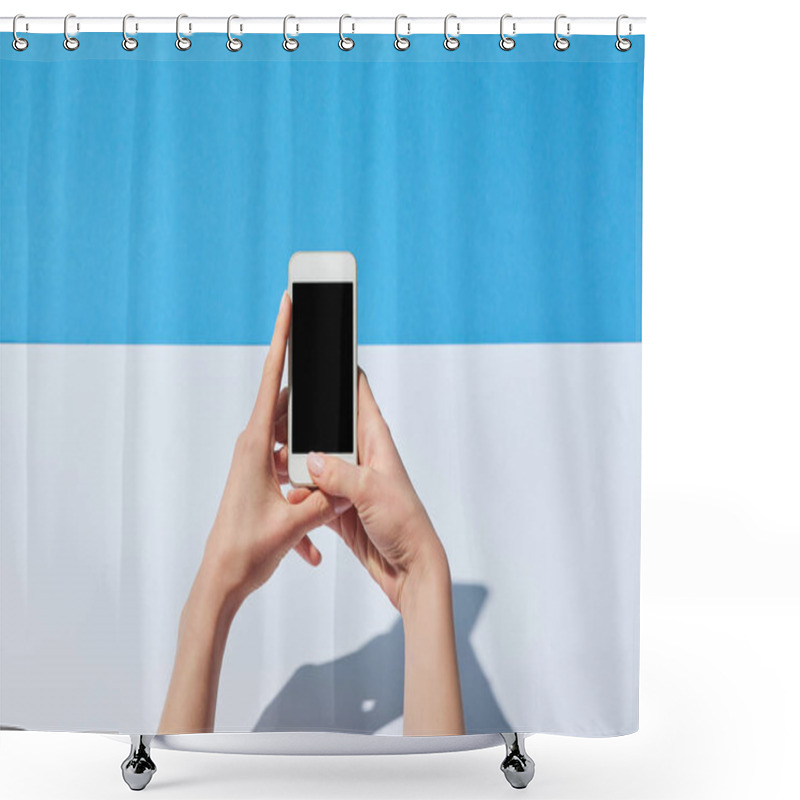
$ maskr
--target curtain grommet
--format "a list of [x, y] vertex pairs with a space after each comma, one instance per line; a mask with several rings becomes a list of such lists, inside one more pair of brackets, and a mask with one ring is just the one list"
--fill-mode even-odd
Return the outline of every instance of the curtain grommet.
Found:
[[[68, 24], [70, 19], [76, 19], [76, 14], [67, 14], [64, 19], [64, 39], [63, 46], [66, 50], [71, 52], [77, 50], [80, 45], [78, 38], [73, 36], [70, 36], [68, 30]], [[76, 30], [79, 30], [79, 26], [76, 25]]]
[[[504, 24], [506, 19], [511, 19], [514, 17], [510, 14], [503, 14], [500, 19], [500, 38], [499, 45], [501, 49], [507, 52], [514, 49], [516, 45], [516, 40], [511, 36], [506, 35], [504, 31]], [[512, 23], [512, 32], [515, 33], [515, 23]]]
[[12, 24], [12, 46], [15, 51], [21, 52], [27, 49], [29, 45], [28, 40], [17, 35], [17, 21], [20, 19], [25, 19], [25, 15], [19, 14], [14, 16]]
[[[235, 19], [239, 19], [239, 15], [230, 15], [227, 22], [227, 38], [226, 47], [231, 52], [239, 52], [243, 46], [243, 40], [233, 36], [231, 32], [231, 22]], [[241, 32], [241, 25], [240, 30]]]
[[122, 40], [121, 45], [126, 51], [131, 52], [137, 49], [139, 43], [137, 39], [133, 37], [129, 37], [127, 34], [127, 20], [135, 18], [133, 14], [127, 14], [123, 17], [122, 26]]
[[[395, 49], [402, 52], [408, 50], [411, 44], [410, 38], [400, 36], [399, 31], [399, 21], [402, 19], [407, 19], [406, 15], [402, 14], [395, 17], [395, 38], [394, 45]], [[410, 24], [407, 23], [408, 33], [407, 35], [410, 35]]]
[[283, 34], [284, 40], [282, 44], [284, 50], [288, 52], [293, 52], [297, 50], [299, 46], [299, 40], [288, 35], [288, 21], [297, 18], [292, 15], [288, 15], [284, 17], [283, 28]]
[[[355, 47], [355, 42], [353, 38], [344, 36], [343, 29], [343, 24], [345, 19], [352, 19], [351, 15], [345, 14], [339, 18], [339, 40], [338, 45], [341, 50], [346, 52], [351, 50]], [[353, 31], [354, 29], [354, 25], [352, 25]]]
[[447, 14], [444, 20], [444, 38], [443, 45], [446, 50], [452, 52], [458, 49], [460, 45], [458, 37], [460, 29], [460, 23], [457, 22], [456, 27], [456, 36], [450, 36], [448, 29], [449, 19], [457, 19], [457, 14]]
[[[560, 14], [555, 17], [554, 26], [554, 34], [555, 38], [554, 43], [554, 47], [557, 51], [562, 52], [566, 51], [570, 46], [570, 42], [568, 38], [564, 37], [559, 34], [559, 21], [568, 17], [564, 14]], [[568, 37], [570, 34], [570, 23], [567, 22], [566, 32]]]
[[188, 14], [179, 14], [176, 19], [176, 40], [175, 45], [177, 49], [184, 52], [190, 49], [193, 44], [189, 38], [182, 35], [180, 29], [180, 23], [182, 19], [188, 18]]

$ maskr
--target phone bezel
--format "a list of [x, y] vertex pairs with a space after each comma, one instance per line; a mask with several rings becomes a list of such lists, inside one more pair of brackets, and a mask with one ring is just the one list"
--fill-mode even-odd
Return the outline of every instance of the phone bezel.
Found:
[[[353, 429], [352, 452], [330, 453], [350, 463], [357, 464], [357, 371], [358, 367], [357, 350], [357, 263], [353, 254], [346, 251], [297, 251], [291, 257], [289, 263], [289, 295], [293, 302], [293, 286], [295, 282], [351, 282], [353, 289], [353, 370], [352, 378], [353, 414]], [[314, 484], [307, 470], [306, 453], [294, 453], [292, 439], [293, 400], [292, 393], [292, 336], [290, 331], [289, 344], [289, 374], [288, 379], [289, 391], [288, 414], [288, 469], [290, 482], [295, 486], [313, 486]]]

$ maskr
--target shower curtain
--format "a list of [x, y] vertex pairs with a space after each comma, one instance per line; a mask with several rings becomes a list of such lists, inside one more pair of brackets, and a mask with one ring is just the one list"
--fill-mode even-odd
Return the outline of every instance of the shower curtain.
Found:
[[[230, 52], [223, 34], [194, 34], [191, 50], [179, 51], [171, 34], [148, 34], [128, 53], [117, 34], [86, 34], [71, 53], [60, 35], [29, 35], [30, 46], [19, 53], [0, 35], [1, 144], [0, 193], [0, 530], [2, 594], [0, 724], [28, 729], [155, 733], [177, 658], [179, 625], [222, 498], [236, 443], [251, 415], [294, 251], [350, 251], [358, 263], [358, 360], [414, 491], [446, 553], [452, 592], [452, 619], [465, 733], [516, 731], [611, 737], [638, 727], [641, 320], [641, 199], [643, 36], [621, 53], [613, 36], [576, 36], [562, 53], [549, 36], [530, 35], [505, 52], [494, 35], [463, 36], [458, 50], [446, 50], [439, 35], [412, 36], [408, 50], [396, 51], [391, 35], [356, 35], [350, 52], [339, 49], [337, 35], [307, 35], [293, 53], [275, 35], [245, 35], [242, 50]], [[323, 559], [314, 567], [292, 551], [237, 610], [227, 637], [216, 699], [215, 731], [342, 731], [376, 734], [403, 733], [405, 634], [401, 613], [340, 534], [324, 526], [309, 535]]]

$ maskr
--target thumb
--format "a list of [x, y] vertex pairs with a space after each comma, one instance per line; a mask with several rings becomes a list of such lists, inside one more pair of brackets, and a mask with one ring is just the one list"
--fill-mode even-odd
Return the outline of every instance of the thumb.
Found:
[[310, 452], [307, 457], [307, 466], [310, 475], [315, 484], [327, 494], [348, 499], [356, 507], [362, 505], [368, 482], [368, 469], [348, 463], [337, 457], [315, 452]]
[[332, 497], [321, 491], [312, 491], [303, 499], [288, 506], [288, 510], [290, 522], [289, 530], [293, 539], [302, 540], [302, 536], [312, 530], [329, 523], [349, 508], [351, 504], [349, 500], [339, 497]]

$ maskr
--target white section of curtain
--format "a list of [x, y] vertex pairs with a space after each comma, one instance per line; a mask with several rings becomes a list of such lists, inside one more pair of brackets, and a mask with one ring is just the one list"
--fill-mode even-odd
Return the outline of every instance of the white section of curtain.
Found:
[[[447, 549], [453, 578], [467, 732], [513, 730], [599, 736], [632, 732], [638, 726], [640, 362], [640, 344], [371, 346], [358, 353], [405, 463]], [[234, 440], [250, 414], [265, 351], [263, 347], [23, 345], [0, 345], [2, 570], [2, 723], [26, 728], [154, 732], [172, 668], [178, 618], [200, 559], [229, 467]], [[216, 731], [283, 730], [296, 718], [337, 730], [399, 733], [402, 708], [402, 638], [396, 613], [345, 546], [327, 529], [313, 534], [324, 558], [316, 571], [291, 553], [267, 585], [248, 600], [235, 619], [222, 668]], [[303, 706], [303, 698], [327, 698], [328, 711]], [[291, 719], [275, 700], [288, 699]]]

